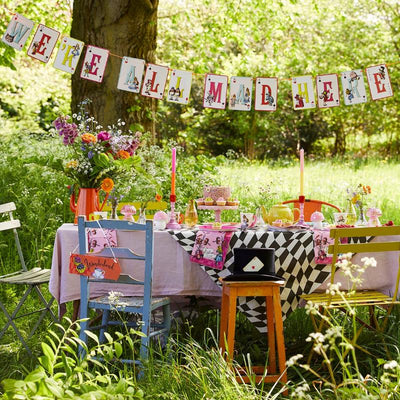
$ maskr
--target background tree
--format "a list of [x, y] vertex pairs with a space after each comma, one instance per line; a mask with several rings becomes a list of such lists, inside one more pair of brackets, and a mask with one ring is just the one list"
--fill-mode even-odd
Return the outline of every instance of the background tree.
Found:
[[[148, 62], [155, 62], [155, 57], [157, 30], [157, 14], [158, 0], [115, 0], [111, 1], [97, 0], [74, 0], [71, 36], [92, 45], [108, 49], [113, 55], [126, 56], [144, 59]], [[110, 56], [102, 83], [98, 84], [81, 78], [78, 72], [72, 76], [72, 111], [76, 111], [78, 103], [88, 96], [92, 101], [88, 111], [104, 126], [110, 125], [120, 118], [136, 129], [151, 131], [155, 136], [154, 113], [156, 105], [154, 100], [140, 95], [117, 89], [117, 85], [121, 62], [121, 57]], [[83, 59], [82, 56], [77, 71], [81, 70]]]

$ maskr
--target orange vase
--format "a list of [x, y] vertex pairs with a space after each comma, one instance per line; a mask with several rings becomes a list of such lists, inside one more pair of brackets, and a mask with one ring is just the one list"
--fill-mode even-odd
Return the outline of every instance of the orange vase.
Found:
[[77, 203], [75, 203], [75, 193], [73, 192], [70, 199], [70, 207], [71, 211], [75, 214], [74, 223], [77, 224], [77, 219], [80, 214], [86, 216], [87, 221], [90, 214], [96, 211], [101, 211], [108, 197], [108, 192], [101, 206], [99, 204], [99, 199], [98, 195], [99, 189], [91, 188], [80, 188], [79, 191]]

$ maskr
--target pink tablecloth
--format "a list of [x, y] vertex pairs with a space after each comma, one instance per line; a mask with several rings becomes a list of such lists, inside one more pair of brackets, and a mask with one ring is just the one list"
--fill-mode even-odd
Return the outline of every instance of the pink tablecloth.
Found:
[[[198, 265], [190, 262], [189, 256], [171, 236], [167, 231], [154, 231], [154, 238], [153, 296], [183, 296], [187, 295], [206, 296], [221, 296], [221, 290]], [[78, 229], [76, 225], [70, 224], [63, 224], [57, 231], [54, 246], [49, 289], [51, 293], [60, 304], [80, 298], [79, 276], [68, 273], [69, 258], [70, 254], [78, 251]], [[139, 254], [144, 254], [144, 242], [142, 238], [143, 232], [118, 232], [118, 245], [133, 249]], [[107, 294], [110, 289], [108, 284], [93, 284], [91, 291], [94, 296]], [[134, 267], [136, 273], [129, 273], [140, 279], [143, 275], [144, 264], [137, 261]], [[136, 286], [131, 287], [128, 293], [126, 287], [121, 285], [121, 287], [113, 290], [119, 290], [127, 295], [140, 294]], [[121, 261], [122, 272], [132, 271], [132, 260], [128, 265]]]

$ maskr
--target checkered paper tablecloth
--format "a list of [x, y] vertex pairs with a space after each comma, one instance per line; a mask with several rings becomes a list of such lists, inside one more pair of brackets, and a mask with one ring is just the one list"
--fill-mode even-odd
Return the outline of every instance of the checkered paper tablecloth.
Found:
[[[275, 272], [286, 280], [285, 284], [281, 289], [281, 295], [282, 315], [284, 320], [298, 306], [300, 294], [311, 293], [327, 279], [330, 274], [331, 266], [324, 264], [316, 264], [314, 260], [313, 231], [257, 231], [250, 230], [234, 232], [230, 241], [229, 248], [225, 261], [225, 266], [221, 271], [205, 266], [201, 266], [215, 283], [220, 286], [219, 277], [226, 277], [232, 273], [234, 259], [233, 254], [233, 249], [238, 247], [261, 248], [273, 248], [275, 252]], [[238, 307], [257, 328], [261, 332], [266, 332], [265, 307], [265, 299], [261, 297], [240, 297]], [[197, 231], [187, 230], [168, 231], [176, 241], [191, 255]]]

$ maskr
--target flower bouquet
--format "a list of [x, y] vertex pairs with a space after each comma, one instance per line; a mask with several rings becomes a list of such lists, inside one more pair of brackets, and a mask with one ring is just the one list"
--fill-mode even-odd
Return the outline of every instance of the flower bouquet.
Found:
[[[106, 192], [106, 197], [113, 187], [115, 178], [121, 178], [129, 172], [139, 167], [141, 161], [140, 157], [134, 154], [140, 144], [141, 136], [140, 131], [134, 134], [130, 131], [123, 133], [121, 128], [126, 124], [118, 119], [117, 125], [109, 126], [106, 131], [93, 117], [88, 117], [83, 106], [88, 103], [88, 99], [81, 103], [80, 112], [71, 116], [60, 116], [53, 123], [58, 133], [62, 137], [64, 145], [70, 149], [70, 159], [65, 163], [64, 168], [65, 173], [74, 180], [74, 186], [78, 186], [80, 190], [77, 206], [75, 203], [75, 192], [73, 188], [70, 205], [75, 215], [84, 214], [88, 219], [90, 212], [101, 211], [98, 200], [98, 191], [101, 189]], [[78, 201], [84, 192], [86, 200]]]
[[371, 187], [367, 185], [360, 184], [354, 189], [350, 188], [347, 189], [348, 196], [348, 200], [351, 205], [355, 205], [359, 210], [359, 216], [356, 225], [366, 225], [367, 223], [365, 216], [365, 202], [364, 197], [371, 193]]

